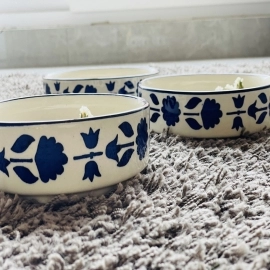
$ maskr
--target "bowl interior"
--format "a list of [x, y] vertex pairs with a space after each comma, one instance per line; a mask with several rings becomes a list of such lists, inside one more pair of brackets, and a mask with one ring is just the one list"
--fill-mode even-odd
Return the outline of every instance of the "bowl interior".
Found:
[[233, 85], [234, 82], [238, 77], [243, 78], [243, 84], [244, 88], [252, 88], [265, 86], [270, 84], [270, 76], [264, 75], [257, 75], [235, 74], [228, 74], [224, 75], [216, 74], [208, 74], [206, 75], [181, 75], [173, 76], [155, 77], [145, 80], [141, 82], [141, 86], [144, 87], [154, 89], [178, 91], [216, 91], [215, 89], [219, 86], [223, 87], [227, 84]]
[[129, 96], [114, 95], [108, 94], [69, 94], [65, 95], [52, 95], [36, 96], [11, 100], [0, 102], [0, 122], [17, 122], [48, 121], [72, 119], [76, 119], [80, 118], [80, 108], [84, 106], [88, 107], [94, 117], [117, 114], [147, 107], [147, 103], [143, 99]]
[[64, 80], [67, 79], [73, 80], [80, 79], [105, 79], [116, 78], [131, 77], [142, 76], [146, 75], [155, 74], [156, 72], [154, 69], [150, 68], [135, 68], [124, 67], [120, 68], [102, 68], [92, 69], [76, 70], [56, 73], [47, 75], [45, 78], [46, 79]]

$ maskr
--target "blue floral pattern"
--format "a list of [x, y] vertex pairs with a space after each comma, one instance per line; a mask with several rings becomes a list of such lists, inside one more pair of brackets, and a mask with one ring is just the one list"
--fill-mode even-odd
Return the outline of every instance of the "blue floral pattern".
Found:
[[[84, 175], [82, 179], [84, 180], [88, 178], [92, 183], [96, 175], [96, 177], [101, 177], [101, 173], [100, 173], [98, 165], [96, 161], [92, 161], [95, 157], [102, 156], [104, 152], [96, 151], [92, 151], [89, 153], [78, 156], [73, 157], [74, 160], [87, 159], [89, 158], [91, 160], [86, 163], [85, 168]], [[89, 149], [92, 149], [96, 148], [99, 140], [99, 137], [100, 129], [99, 129], [95, 131], [91, 128], [90, 127], [88, 135], [87, 133], [81, 133], [85, 146]]]
[[146, 118], [142, 118], [140, 122], [137, 127], [137, 130], [138, 134], [136, 138], [137, 150], [138, 156], [139, 154], [139, 159], [142, 160], [145, 156], [146, 150], [147, 152], [148, 136], [148, 126], [146, 120]]
[[[158, 97], [154, 92], [149, 95], [150, 110], [151, 114], [150, 120], [152, 123], [156, 123], [160, 116], [160, 111], [163, 113], [163, 117], [168, 127], [176, 125], [180, 120], [181, 113], [188, 126], [194, 130], [199, 130], [203, 128], [207, 130], [214, 128], [220, 123], [223, 113], [220, 103], [218, 103], [216, 99], [206, 98], [204, 101], [201, 97], [192, 96], [183, 107], [183, 113], [180, 109], [180, 106], [175, 96], [168, 96], [162, 100], [162, 107], [160, 107]], [[244, 128], [243, 120], [241, 115], [246, 113], [251, 117], [256, 120], [256, 124], [262, 124], [266, 118], [269, 109], [269, 116], [270, 114], [270, 104], [267, 95], [263, 92], [258, 95], [258, 99], [253, 102], [248, 108], [244, 109], [243, 108], [245, 104], [245, 95], [238, 94], [237, 96], [231, 97], [235, 108], [236, 109], [225, 113], [226, 115], [235, 117], [233, 119], [232, 128], [238, 131], [240, 128]]]
[[179, 122], [179, 116], [181, 113], [181, 111], [179, 107], [179, 104], [174, 96], [170, 97], [171, 96], [167, 96], [167, 98], [163, 99], [162, 103], [163, 105], [161, 109], [161, 110], [163, 114], [163, 118], [168, 126], [175, 126], [175, 124]]
[[204, 128], [208, 130], [209, 128], [213, 128], [220, 123], [220, 118], [221, 118], [223, 114], [221, 110], [220, 109], [220, 104], [215, 101], [217, 100], [207, 98], [204, 103], [201, 113], [201, 115], [203, 123]]
[[[57, 142], [55, 137], [51, 137], [41, 136], [37, 142], [35, 138], [27, 134], [22, 134], [14, 142], [10, 149], [10, 153], [16, 156], [9, 159], [5, 157], [5, 147], [0, 153], [0, 171], [9, 177], [8, 165], [13, 164], [13, 170], [21, 180], [27, 184], [33, 184], [40, 180], [44, 183], [47, 183], [51, 180], [56, 180], [58, 176], [64, 173], [65, 166], [68, 162], [68, 158], [64, 151], [64, 146], [59, 142]], [[137, 127], [138, 134], [136, 135], [131, 124], [126, 121], [122, 122], [118, 127], [119, 132], [114, 139], [107, 144], [106, 149], [106, 157], [117, 162], [117, 167], [124, 167], [129, 163], [135, 151], [135, 139], [137, 146], [137, 152], [140, 160], [144, 158], [148, 147], [148, 126], [145, 118], [142, 118]], [[95, 130], [90, 127], [88, 133], [80, 133], [83, 142], [85, 146], [89, 151], [81, 155], [73, 156], [73, 160], [87, 160], [84, 167], [84, 172], [82, 176], [82, 180], [88, 179], [92, 182], [98, 177], [102, 177], [102, 172], [99, 167], [97, 157], [104, 155], [104, 151], [97, 151], [100, 133], [100, 129]], [[28, 148], [34, 143], [38, 145], [33, 158], [29, 158], [29, 153]], [[35, 164], [37, 169], [38, 175], [33, 174], [33, 164]], [[23, 156], [25, 152], [27, 157]], [[120, 143], [120, 138], [123, 143]]]
[[56, 180], [57, 176], [57, 175], [61, 175], [64, 171], [64, 167], [63, 166], [67, 163], [68, 159], [66, 155], [63, 152], [64, 149], [62, 144], [57, 142], [56, 141], [54, 137], [47, 138], [46, 136], [42, 136], [39, 141], [37, 151], [35, 157], [35, 161], [39, 172], [40, 178], [42, 182], [46, 183], [50, 180]]
[[[118, 133], [115, 138], [110, 142], [107, 144], [106, 149], [106, 154], [107, 158], [111, 159], [116, 161], [118, 167], [123, 167], [127, 165], [134, 151], [131, 147], [135, 146], [134, 145], [134, 141], [131, 141], [123, 144], [119, 144], [118, 141]], [[134, 135], [134, 132], [131, 125], [126, 121], [121, 124], [117, 127], [121, 130], [125, 137], [130, 138]], [[123, 148], [123, 151], [125, 148], [125, 152], [119, 157], [120, 152]]]
[[243, 128], [244, 127], [243, 125], [242, 118], [240, 116], [236, 116], [233, 121], [232, 129], [236, 129], [238, 132], [239, 128]]
[[[54, 137], [47, 138], [46, 136], [42, 136], [39, 140], [36, 153], [34, 159], [30, 158], [10, 158], [9, 160], [5, 158], [5, 147], [0, 154], [0, 171], [9, 176], [7, 168], [10, 163], [15, 164], [13, 168], [14, 171], [22, 181], [28, 184], [32, 184], [36, 182], [39, 178], [33, 174], [29, 168], [27, 168], [27, 163], [31, 163], [35, 162], [41, 181], [47, 183], [50, 179], [56, 181], [57, 175], [61, 175], [64, 171], [64, 166], [68, 161], [67, 156], [63, 153], [64, 149], [62, 144], [57, 142]], [[24, 153], [35, 140], [33, 137], [27, 134], [23, 134], [15, 141], [11, 148], [12, 152], [20, 155]]]

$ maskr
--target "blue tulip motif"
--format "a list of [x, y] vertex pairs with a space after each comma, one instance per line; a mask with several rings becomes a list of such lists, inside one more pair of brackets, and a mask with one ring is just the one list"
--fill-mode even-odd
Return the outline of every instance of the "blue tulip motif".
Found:
[[241, 110], [242, 106], [243, 107], [245, 99], [245, 95], [241, 96], [240, 94], [236, 97], [232, 97], [234, 105], [237, 110], [230, 112], [225, 113], [230, 116], [231, 115], [238, 115], [236, 116], [235, 116], [233, 122], [232, 129], [236, 129], [238, 131], [239, 129], [244, 127], [242, 119], [240, 115], [246, 113], [246, 110]]
[[56, 82], [55, 84], [54, 82], [55, 90], [58, 91], [60, 90], [60, 82]]
[[243, 128], [244, 127], [243, 125], [242, 118], [240, 116], [236, 116], [233, 121], [233, 124], [232, 129], [236, 129], [238, 132], [239, 128]]
[[232, 97], [235, 107], [235, 108], [239, 109], [242, 108], [242, 107], [244, 103], [245, 98], [244, 94], [242, 97], [240, 94], [236, 97]]
[[[220, 109], [220, 104], [215, 101], [217, 100], [206, 98], [204, 102], [200, 113], [196, 112], [188, 112], [183, 113], [183, 115], [188, 116], [194, 116], [192, 117], [187, 117], [185, 120], [190, 127], [195, 130], [199, 130], [203, 127], [207, 130], [211, 128], [213, 128], [220, 123], [220, 118], [221, 118], [223, 114], [221, 110]], [[195, 109], [202, 101], [201, 99], [197, 97], [192, 97], [184, 107], [190, 110]], [[200, 116], [201, 116], [202, 121], [202, 125], [193, 117]]]
[[[96, 175], [96, 177], [101, 177], [101, 174], [99, 170], [98, 164], [94, 161], [92, 159], [96, 157], [104, 155], [103, 154], [103, 152], [98, 152], [90, 151], [90, 153], [85, 154], [78, 156], [73, 157], [74, 160], [89, 159], [91, 159], [87, 162], [85, 166], [84, 175], [82, 179], [83, 180], [87, 179], [88, 178], [92, 183]], [[99, 138], [100, 129], [99, 129], [95, 131], [91, 128], [90, 127], [88, 135], [87, 133], [81, 133], [82, 138], [86, 147], [91, 150], [95, 148], [96, 148], [97, 144], [98, 144]]]
[[161, 110], [163, 114], [163, 118], [166, 122], [167, 126], [175, 126], [175, 124], [179, 122], [179, 117], [181, 113], [181, 111], [179, 107], [179, 104], [174, 96], [170, 97], [170, 96], [165, 97], [162, 102], [163, 105], [161, 109]]
[[107, 90], [110, 92], [112, 92], [113, 91], [115, 86], [115, 82], [110, 81], [109, 83], [106, 83]]
[[[118, 141], [118, 133], [115, 138], [110, 142], [108, 144], [106, 147], [106, 154], [107, 158], [111, 159], [116, 161], [118, 167], [123, 167], [127, 165], [134, 151], [133, 147], [134, 145], [134, 141], [129, 142], [127, 143], [119, 144]], [[131, 138], [134, 134], [132, 127], [129, 123], [125, 121], [118, 127], [127, 138]], [[123, 154], [122, 154], [119, 159], [119, 156], [121, 150], [125, 150]]]
[[[0, 170], [8, 176], [9, 174], [7, 168], [9, 164], [16, 164], [13, 169], [14, 171], [22, 181], [28, 184], [34, 184], [39, 178], [42, 182], [46, 183], [50, 180], [56, 180], [57, 176], [62, 174], [64, 171], [64, 166], [68, 161], [68, 159], [64, 152], [64, 148], [62, 144], [56, 141], [55, 137], [50, 137], [42, 136], [39, 140], [36, 153], [34, 158], [10, 158], [9, 160], [5, 158], [5, 147], [0, 154]], [[16, 154], [20, 154], [24, 153], [35, 140], [33, 137], [27, 134], [23, 134], [16, 140], [11, 148], [11, 151]], [[39, 177], [35, 176], [26, 165], [35, 161], [37, 169], [39, 173]]]

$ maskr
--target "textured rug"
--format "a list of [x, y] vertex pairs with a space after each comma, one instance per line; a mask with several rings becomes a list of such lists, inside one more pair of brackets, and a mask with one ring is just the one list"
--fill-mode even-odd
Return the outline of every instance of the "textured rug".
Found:
[[[230, 139], [213, 139], [203, 140], [182, 138], [178, 136], [152, 133], [149, 165], [145, 171], [126, 182], [118, 185], [110, 194], [94, 197], [87, 196], [80, 198], [75, 195], [59, 195], [49, 203], [41, 204], [15, 196], [0, 193], [0, 269], [113, 269], [123, 270], [134, 269], [162, 269], [166, 270], [175, 269], [270, 269], [270, 131], [263, 131], [244, 138]], [[42, 93], [42, 75], [21, 73], [0, 76], [0, 99]], [[262, 62], [256, 64], [222, 65], [217, 63], [203, 66], [181, 65], [161, 66], [162, 74], [177, 73], [199, 73], [246, 72], [270, 74], [270, 62]]]

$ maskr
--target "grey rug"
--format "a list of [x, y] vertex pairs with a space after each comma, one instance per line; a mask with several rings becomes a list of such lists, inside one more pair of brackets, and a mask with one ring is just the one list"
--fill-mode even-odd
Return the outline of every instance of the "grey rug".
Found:
[[[111, 194], [94, 197], [87, 196], [80, 198], [75, 195], [60, 195], [48, 204], [40, 204], [14, 196], [0, 193], [0, 269], [116, 269], [120, 270], [135, 269], [191, 269], [270, 269], [270, 131], [263, 131], [244, 138], [232, 139], [212, 139], [204, 140], [183, 138], [165, 134], [151, 134], [150, 162], [146, 170], [132, 179], [117, 186]], [[0, 99], [25, 95], [42, 93], [42, 76], [33, 74], [12, 74], [0, 77]], [[177, 65], [162, 67], [162, 73], [249, 72], [270, 74], [270, 62], [261, 62], [255, 65], [244, 63], [238, 66], [214, 64], [205, 66]]]

